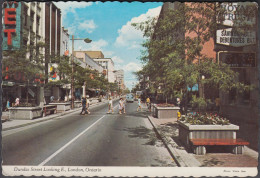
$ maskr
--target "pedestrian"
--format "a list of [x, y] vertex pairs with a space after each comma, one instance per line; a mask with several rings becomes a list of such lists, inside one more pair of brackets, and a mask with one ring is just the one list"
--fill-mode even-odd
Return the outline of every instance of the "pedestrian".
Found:
[[137, 111], [139, 111], [139, 108], [142, 112], [141, 101], [140, 96], [138, 99], [138, 106]]
[[146, 104], [149, 111], [151, 112], [151, 104], [149, 96], [148, 96], [146, 100]]
[[220, 109], [220, 98], [218, 96], [215, 100], [215, 104], [217, 113], [219, 113]]
[[81, 101], [82, 106], [82, 110], [80, 114], [81, 115], [85, 115], [86, 113], [86, 104], [87, 102], [85, 97], [82, 97], [82, 103]]
[[108, 113], [113, 113], [113, 103], [111, 97], [109, 97], [108, 108], [108, 112], [106, 113], [110, 114]]
[[180, 107], [181, 100], [179, 99], [181, 98], [177, 98], [176, 101], [178, 107]]
[[123, 100], [124, 99], [120, 98], [119, 103], [119, 114], [122, 114], [122, 111], [124, 107]]
[[123, 107], [124, 115], [126, 113], [125, 108], [126, 108], [126, 104], [124, 103], [126, 103], [124, 99], [123, 101]]
[[51, 104], [54, 100], [54, 96], [51, 96], [50, 98], [50, 102]]
[[86, 106], [87, 114], [90, 114], [89, 108], [90, 106], [89, 95], [87, 95]]
[[10, 102], [8, 98], [7, 100], [6, 106], [6, 110], [4, 111], [8, 111], [10, 106]]
[[15, 105], [13, 106], [19, 106], [20, 102], [20, 100], [18, 96], [15, 100]]

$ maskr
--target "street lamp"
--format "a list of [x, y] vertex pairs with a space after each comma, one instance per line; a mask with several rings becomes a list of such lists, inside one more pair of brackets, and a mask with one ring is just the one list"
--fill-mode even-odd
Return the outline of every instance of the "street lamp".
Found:
[[72, 60], [71, 58], [72, 68], [71, 83], [71, 108], [74, 109], [74, 40], [84, 40], [85, 43], [90, 43], [93, 41], [88, 38], [83, 39], [77, 38], [75, 39], [73, 34], [72, 36], [72, 40], [71, 38], [72, 42]]

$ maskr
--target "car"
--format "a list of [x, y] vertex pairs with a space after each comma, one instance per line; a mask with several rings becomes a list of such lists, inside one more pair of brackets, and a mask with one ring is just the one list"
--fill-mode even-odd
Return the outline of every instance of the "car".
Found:
[[134, 98], [132, 94], [127, 94], [126, 97], [126, 102], [134, 102]]

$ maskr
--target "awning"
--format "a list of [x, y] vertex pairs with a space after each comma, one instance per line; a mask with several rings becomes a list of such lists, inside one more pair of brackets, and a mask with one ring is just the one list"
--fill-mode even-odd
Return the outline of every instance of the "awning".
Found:
[[6, 81], [2, 81], [2, 85], [5, 86], [14, 86], [15, 84], [15, 82]]
[[198, 91], [198, 84], [196, 84], [192, 87], [193, 88], [187, 87], [188, 91], [191, 91], [191, 88], [193, 92], [194, 91]]

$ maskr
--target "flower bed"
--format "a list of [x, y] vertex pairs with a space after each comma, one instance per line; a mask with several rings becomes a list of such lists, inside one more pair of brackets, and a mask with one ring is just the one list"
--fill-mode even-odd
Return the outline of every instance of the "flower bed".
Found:
[[194, 114], [189, 114], [185, 116], [181, 116], [180, 121], [182, 121], [186, 123], [188, 123], [192, 125], [228, 125], [231, 123], [227, 119], [216, 114], [207, 114], [209, 113], [203, 114], [198, 113]]

